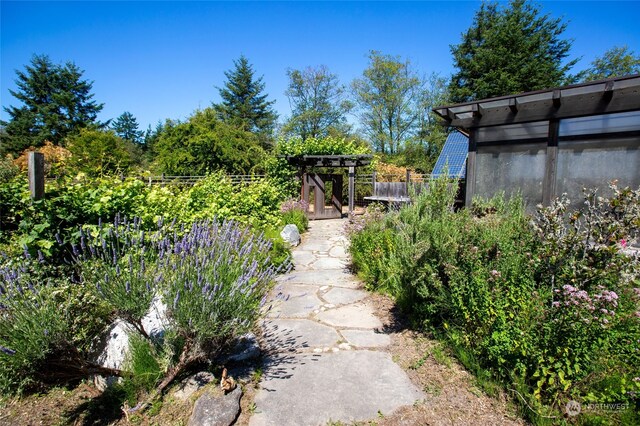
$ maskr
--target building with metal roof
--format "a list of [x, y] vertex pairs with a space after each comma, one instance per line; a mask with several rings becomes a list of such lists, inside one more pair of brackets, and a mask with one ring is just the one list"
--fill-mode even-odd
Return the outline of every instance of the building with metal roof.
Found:
[[468, 154], [466, 172], [465, 205], [470, 206], [473, 196], [490, 197], [503, 190], [507, 194], [521, 193], [528, 205], [546, 204], [565, 192], [576, 206], [581, 202], [583, 188], [600, 188], [606, 193], [608, 181], [617, 180], [619, 186], [640, 187], [640, 74], [622, 77], [435, 108], [434, 112], [468, 137]]

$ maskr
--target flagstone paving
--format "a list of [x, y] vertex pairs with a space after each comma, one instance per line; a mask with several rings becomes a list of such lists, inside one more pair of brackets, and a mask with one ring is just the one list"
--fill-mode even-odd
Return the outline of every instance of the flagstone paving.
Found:
[[348, 271], [347, 239], [343, 233], [344, 220], [312, 221], [300, 245], [293, 250], [294, 271], [278, 279], [263, 325], [266, 357], [260, 388], [255, 397], [255, 410], [249, 422], [250, 426], [325, 425], [330, 422], [348, 422], [373, 420], [380, 415], [387, 415], [399, 408], [424, 399], [424, 394], [412, 384], [406, 374], [391, 358], [385, 347], [390, 344], [390, 337], [381, 330], [382, 324], [366, 301], [367, 293], [361, 289], [362, 283]]

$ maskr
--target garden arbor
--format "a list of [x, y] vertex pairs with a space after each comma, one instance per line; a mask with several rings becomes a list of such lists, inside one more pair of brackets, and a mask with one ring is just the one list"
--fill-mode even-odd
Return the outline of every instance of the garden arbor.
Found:
[[469, 136], [466, 176], [466, 190], [465, 205], [470, 206], [474, 195], [489, 198], [503, 190], [507, 195], [520, 192], [530, 207], [547, 203], [565, 192], [577, 208], [583, 188], [600, 188], [606, 192], [606, 183], [615, 180], [622, 186], [640, 187], [640, 74], [586, 83], [435, 108], [435, 112], [450, 124]]
[[[301, 193], [301, 199], [309, 203], [310, 208], [308, 214], [310, 219], [321, 219], [338, 218], [342, 216], [343, 196], [343, 175], [335, 173], [315, 173], [312, 169], [323, 168], [348, 168], [348, 187], [349, 213], [353, 213], [355, 196], [355, 168], [370, 165], [372, 155], [359, 154], [357, 155], [314, 155], [284, 156], [290, 165], [297, 167], [302, 182]], [[325, 200], [329, 190], [331, 195], [328, 207]]]

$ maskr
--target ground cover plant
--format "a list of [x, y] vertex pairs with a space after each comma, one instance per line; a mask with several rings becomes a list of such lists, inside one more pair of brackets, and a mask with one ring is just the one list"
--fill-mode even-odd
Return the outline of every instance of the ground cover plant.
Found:
[[372, 212], [352, 225], [351, 248], [354, 265], [371, 288], [392, 294], [418, 327], [429, 330], [442, 337], [462, 362], [481, 379], [491, 379], [502, 383], [523, 405], [523, 414], [536, 423], [559, 422], [569, 401], [573, 399], [584, 404], [620, 403], [618, 411], [594, 410], [581, 414], [578, 420], [584, 424], [638, 421], [638, 393], [640, 389], [638, 346], [640, 339], [640, 265], [637, 253], [629, 249], [630, 242], [637, 241], [640, 225], [640, 191], [611, 185], [611, 197], [600, 197], [597, 192], [586, 192], [583, 210], [570, 212], [568, 200], [561, 198], [532, 217], [525, 214], [521, 200], [497, 198], [457, 212], [452, 210], [455, 187], [442, 180], [430, 181], [430, 190], [420, 194], [412, 205], [386, 215]]

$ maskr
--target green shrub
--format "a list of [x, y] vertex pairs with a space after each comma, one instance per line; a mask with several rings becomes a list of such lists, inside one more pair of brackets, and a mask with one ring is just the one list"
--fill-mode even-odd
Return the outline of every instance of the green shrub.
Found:
[[47, 356], [60, 347], [65, 339], [66, 325], [57, 304], [48, 295], [46, 281], [29, 264], [23, 264], [15, 267], [0, 266], [0, 393], [19, 393], [37, 382], [36, 375], [40, 373]]
[[308, 229], [309, 221], [307, 216], [308, 204], [303, 200], [288, 199], [280, 207], [280, 211], [282, 215], [282, 220], [285, 225], [290, 224], [294, 224], [300, 233], [304, 232]]
[[[367, 225], [351, 236], [351, 251], [355, 266], [370, 285], [392, 294], [417, 324], [428, 327], [445, 336], [462, 360], [478, 375], [483, 368], [497, 379], [512, 386], [545, 412], [563, 407], [569, 398], [585, 402], [617, 402], [633, 404], [640, 389], [640, 355], [636, 349], [640, 338], [640, 263], [638, 257], [626, 251], [629, 242], [637, 238], [640, 227], [640, 190], [611, 188], [613, 195], [608, 201], [587, 192], [585, 209], [577, 212], [567, 211], [568, 200], [561, 199], [532, 218], [526, 216], [520, 199], [505, 200], [499, 197], [459, 212], [452, 211], [454, 196], [452, 187], [443, 180], [431, 182], [429, 190], [421, 193], [412, 204]], [[627, 414], [606, 414], [602, 417], [614, 421]], [[388, 237], [392, 243], [382, 243]]]

